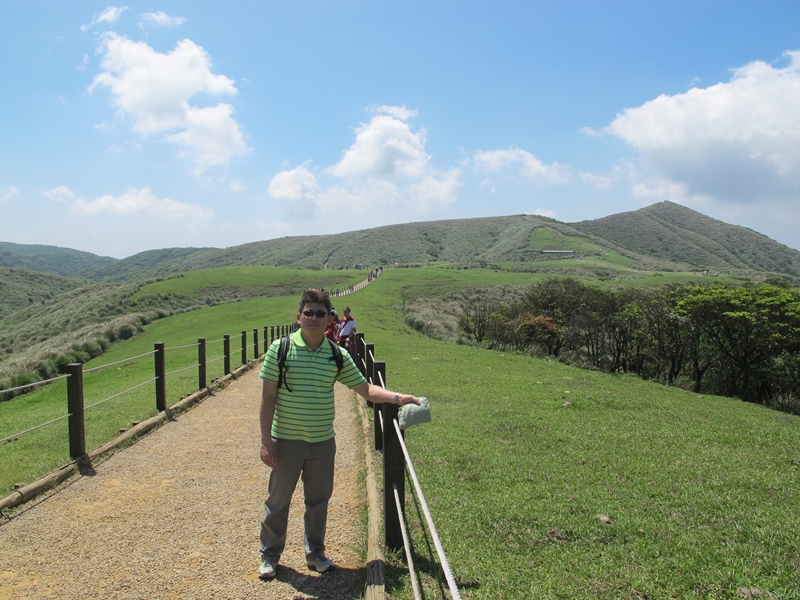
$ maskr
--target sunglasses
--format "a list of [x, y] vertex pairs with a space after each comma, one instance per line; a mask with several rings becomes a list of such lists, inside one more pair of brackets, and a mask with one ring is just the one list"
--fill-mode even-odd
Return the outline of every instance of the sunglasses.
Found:
[[323, 318], [329, 314], [327, 311], [319, 310], [313, 311], [315, 310], [303, 310], [301, 313], [307, 317], [315, 317], [320, 319]]

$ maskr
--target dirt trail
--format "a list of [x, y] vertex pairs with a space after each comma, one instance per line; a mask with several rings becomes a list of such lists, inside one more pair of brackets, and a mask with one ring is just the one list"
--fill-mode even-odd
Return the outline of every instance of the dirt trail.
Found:
[[320, 575], [305, 566], [302, 544], [302, 482], [299, 486], [291, 509], [288, 544], [275, 580], [264, 582], [257, 579], [259, 526], [269, 471], [259, 460], [258, 404], [260, 397], [260, 382], [256, 368], [133, 445], [94, 465], [95, 474], [76, 477], [20, 509], [13, 517], [0, 522], [0, 600], [12, 598], [105, 599], [167, 598], [172, 599], [252, 598], [267, 599], [346, 599], [361, 594], [365, 573], [362, 555], [366, 546], [361, 517], [366, 495], [359, 477], [364, 465], [363, 435], [353, 392], [336, 384], [337, 465], [335, 491], [330, 506], [327, 553], [339, 568]]

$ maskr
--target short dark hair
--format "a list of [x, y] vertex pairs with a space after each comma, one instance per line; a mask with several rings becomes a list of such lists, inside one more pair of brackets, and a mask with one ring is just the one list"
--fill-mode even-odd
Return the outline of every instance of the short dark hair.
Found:
[[298, 312], [302, 312], [305, 306], [312, 303], [324, 304], [328, 312], [330, 313], [332, 309], [332, 305], [328, 294], [323, 291], [315, 289], [310, 289], [304, 292], [300, 300]]

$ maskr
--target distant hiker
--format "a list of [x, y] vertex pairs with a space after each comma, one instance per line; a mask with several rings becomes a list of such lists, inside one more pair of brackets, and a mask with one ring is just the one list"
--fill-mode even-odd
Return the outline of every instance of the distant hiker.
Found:
[[328, 505], [333, 489], [336, 444], [334, 434], [334, 382], [339, 381], [373, 403], [421, 404], [416, 396], [396, 393], [367, 382], [348, 353], [342, 352], [342, 369], [338, 369], [333, 345], [326, 340], [325, 333], [329, 323], [332, 309], [329, 296], [318, 290], [312, 289], [305, 292], [300, 300], [297, 318], [301, 329], [291, 334], [283, 369], [279, 368], [281, 339], [275, 340], [268, 349], [260, 374], [263, 381], [260, 414], [261, 441], [260, 458], [271, 469], [260, 534], [261, 563], [257, 572], [260, 579], [273, 579], [285, 546], [290, 502], [300, 476], [304, 485], [305, 516], [304, 548], [307, 567], [324, 573], [334, 565], [326, 556], [324, 543], [327, 521]]
[[347, 349], [352, 356], [353, 350], [350, 345], [354, 342], [356, 331], [356, 320], [350, 313], [350, 307], [347, 305], [344, 309], [343, 314], [344, 315], [340, 321], [339, 327], [338, 338], [339, 344]]
[[339, 325], [340, 321], [336, 310], [332, 308], [330, 322], [325, 332], [325, 336], [332, 341], [338, 342], [338, 335]]

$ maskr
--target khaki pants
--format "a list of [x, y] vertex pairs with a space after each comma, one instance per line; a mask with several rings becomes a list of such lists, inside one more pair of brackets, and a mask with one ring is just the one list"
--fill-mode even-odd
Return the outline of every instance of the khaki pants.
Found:
[[328, 504], [333, 491], [334, 471], [336, 446], [335, 437], [323, 442], [311, 443], [295, 440], [276, 440], [277, 462], [270, 474], [267, 497], [261, 525], [260, 544], [261, 555], [277, 564], [285, 547], [290, 503], [298, 481], [302, 477], [305, 503], [304, 522], [304, 548], [307, 561], [324, 554], [324, 541], [327, 522]]

